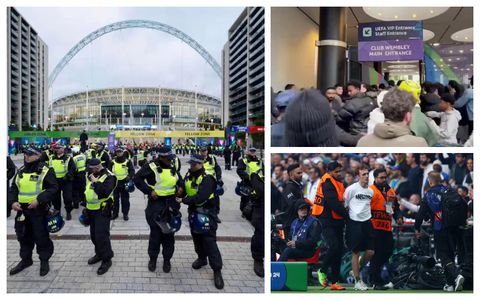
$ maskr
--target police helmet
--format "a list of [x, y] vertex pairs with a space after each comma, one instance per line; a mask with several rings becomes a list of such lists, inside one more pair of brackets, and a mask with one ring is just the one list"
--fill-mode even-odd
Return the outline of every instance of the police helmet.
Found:
[[79, 221], [83, 226], [88, 227], [90, 224], [90, 220], [86, 210], [87, 209], [83, 209], [82, 212], [79, 217]]
[[163, 213], [159, 213], [155, 218], [155, 222], [159, 227], [163, 234], [171, 234], [175, 233], [179, 231], [181, 227], [181, 218], [182, 216], [180, 212], [174, 212], [170, 211], [170, 216], [166, 217]]
[[200, 234], [204, 234], [209, 232], [210, 230], [211, 223], [210, 222], [210, 218], [208, 214], [206, 214], [198, 212], [195, 212], [189, 216], [189, 224], [191, 229], [193, 233]]
[[220, 196], [224, 194], [224, 190], [223, 186], [221, 186], [217, 184], [215, 194]]
[[47, 228], [50, 234], [51, 233], [55, 233], [61, 230], [64, 226], [65, 222], [59, 211], [52, 208], [53, 209], [50, 209], [46, 219], [47, 224]]
[[135, 186], [132, 180], [131, 180], [125, 183], [125, 190], [129, 192], [129, 193], [133, 193], [135, 190]]

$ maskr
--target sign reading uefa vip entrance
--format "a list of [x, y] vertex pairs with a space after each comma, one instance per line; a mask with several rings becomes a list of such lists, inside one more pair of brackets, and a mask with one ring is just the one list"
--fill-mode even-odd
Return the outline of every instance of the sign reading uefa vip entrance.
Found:
[[386, 22], [364, 23], [359, 24], [358, 35], [358, 51], [359, 61], [394, 61], [423, 60], [423, 25], [421, 21], [394, 21], [392, 22]]

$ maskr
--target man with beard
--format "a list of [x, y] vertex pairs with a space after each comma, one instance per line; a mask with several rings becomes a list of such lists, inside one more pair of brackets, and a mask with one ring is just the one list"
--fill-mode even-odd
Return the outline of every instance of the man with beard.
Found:
[[286, 213], [283, 217], [283, 223], [286, 236], [289, 233], [291, 224], [297, 217], [297, 213], [295, 203], [300, 200], [303, 201], [303, 193], [302, 180], [303, 172], [298, 163], [288, 165], [287, 171], [289, 176], [289, 180], [286, 185], [282, 193], [284, 202], [282, 206], [282, 211]]
[[374, 172], [374, 183], [369, 187], [374, 191], [371, 201], [371, 220], [374, 231], [374, 251], [375, 253], [370, 262], [370, 280], [374, 285], [374, 290], [384, 290], [388, 289], [381, 277], [381, 271], [383, 266], [389, 259], [393, 252], [394, 247], [394, 243], [392, 231], [392, 216], [396, 220], [398, 225], [402, 225], [403, 221], [398, 206], [395, 202], [396, 195], [394, 189], [387, 184], [387, 173], [385, 169], [376, 169]]

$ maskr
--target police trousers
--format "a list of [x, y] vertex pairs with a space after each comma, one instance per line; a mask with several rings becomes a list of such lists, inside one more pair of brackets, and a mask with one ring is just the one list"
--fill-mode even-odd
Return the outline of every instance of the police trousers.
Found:
[[129, 192], [125, 189], [126, 179], [117, 182], [117, 185], [114, 191], [114, 202], [113, 211], [114, 215], [118, 215], [119, 214], [120, 206], [120, 198], [121, 200], [122, 211], [123, 215], [128, 215], [130, 207], [129, 194]]
[[386, 284], [381, 277], [381, 273], [383, 266], [389, 259], [393, 252], [394, 248], [394, 244], [393, 235], [391, 231], [378, 230], [374, 230], [374, 249], [375, 253], [370, 262], [369, 275], [370, 273], [370, 283], [378, 285], [382, 285]]
[[57, 181], [59, 185], [59, 188], [52, 202], [53, 205], [55, 209], [61, 211], [61, 205], [62, 195], [65, 209], [67, 213], [71, 212], [73, 208], [72, 191], [72, 181], [67, 180], [59, 178], [57, 178]]
[[323, 273], [327, 273], [329, 268], [331, 269], [331, 275], [330, 279], [332, 283], [339, 281], [340, 277], [340, 270], [344, 247], [344, 240], [343, 236], [344, 226], [324, 226], [322, 233], [322, 238], [326, 243], [328, 247], [323, 262], [321, 269]]
[[216, 238], [216, 231], [217, 225], [214, 219], [210, 217], [210, 221], [212, 229], [208, 233], [198, 234], [191, 231], [192, 239], [193, 237], [194, 247], [195, 251], [200, 259], [206, 259], [208, 256], [208, 261], [211, 268], [215, 271], [221, 270], [223, 265], [222, 260], [221, 254], [217, 245]]
[[[160, 228], [155, 221], [156, 216], [160, 213], [165, 209], [167, 209], [167, 205], [174, 205], [175, 199], [168, 200], [152, 200], [150, 199], [146, 209], [145, 210], [145, 214], [147, 222], [150, 228], [149, 242], [148, 249], [148, 254], [152, 259], [156, 259], [160, 252], [160, 246], [164, 247], [162, 248], [162, 255], [164, 260], [169, 260], [172, 258], [175, 248], [175, 241], [174, 234], [163, 234]], [[174, 207], [179, 206], [178, 202]], [[166, 202], [159, 202], [164, 201]]]
[[[15, 220], [15, 228], [17, 239], [20, 244], [20, 256], [22, 260], [31, 260], [34, 247], [36, 244], [36, 250], [41, 261], [48, 261], [52, 255], [54, 250], [54, 246], [52, 241], [49, 236], [46, 221], [47, 212], [42, 208], [32, 210], [26, 209], [17, 213]], [[19, 217], [22, 215], [26, 218], [20, 222]]]
[[73, 204], [76, 206], [80, 203], [85, 203], [86, 178], [86, 174], [85, 171], [83, 171], [76, 174], [73, 182], [72, 191]]
[[264, 205], [253, 206], [252, 220], [251, 222], [254, 227], [254, 233], [251, 239], [251, 250], [253, 260], [263, 261], [264, 257]]
[[114, 255], [111, 245], [110, 234], [110, 216], [103, 215], [101, 210], [87, 210], [90, 220], [90, 234], [91, 240], [94, 245], [95, 249], [95, 254], [103, 260], [101, 261], [106, 261], [110, 260]]

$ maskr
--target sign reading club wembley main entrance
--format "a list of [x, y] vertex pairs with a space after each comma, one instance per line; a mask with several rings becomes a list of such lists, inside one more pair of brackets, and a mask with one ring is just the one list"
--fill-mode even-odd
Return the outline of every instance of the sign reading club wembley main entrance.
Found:
[[363, 23], [359, 24], [358, 35], [358, 61], [394, 61], [423, 60], [423, 25], [421, 21], [393, 21], [387, 22]]

